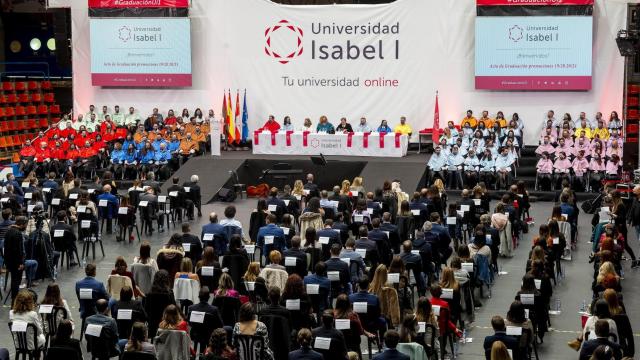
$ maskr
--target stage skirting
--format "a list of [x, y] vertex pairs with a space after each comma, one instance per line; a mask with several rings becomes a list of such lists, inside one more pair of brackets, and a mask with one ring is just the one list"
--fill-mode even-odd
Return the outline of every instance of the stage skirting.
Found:
[[408, 136], [404, 135], [388, 134], [384, 135], [377, 133], [329, 134], [293, 132], [281, 132], [275, 133], [262, 132], [253, 134], [253, 154], [280, 155], [334, 155], [380, 157], [402, 157], [407, 154]]

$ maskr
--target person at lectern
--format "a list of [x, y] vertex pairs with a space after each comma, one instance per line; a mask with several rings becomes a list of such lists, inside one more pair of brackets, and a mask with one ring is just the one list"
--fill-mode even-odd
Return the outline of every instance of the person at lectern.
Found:
[[260, 130], [263, 131], [276, 132], [281, 128], [280, 124], [276, 121], [273, 115], [269, 115], [269, 117], [267, 121]]
[[350, 123], [348, 123], [346, 118], [344, 117], [340, 119], [340, 124], [336, 127], [335, 131], [339, 133], [352, 133], [353, 131], [353, 129]]
[[320, 117], [319, 122], [316, 128], [316, 129], [318, 133], [322, 133], [335, 134], [335, 129], [333, 125], [328, 121], [327, 117], [323, 115], [323, 116]]

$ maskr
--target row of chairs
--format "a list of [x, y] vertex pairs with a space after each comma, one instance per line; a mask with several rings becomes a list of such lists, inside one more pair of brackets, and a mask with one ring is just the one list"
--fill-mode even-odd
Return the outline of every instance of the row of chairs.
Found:
[[40, 89], [43, 90], [52, 90], [53, 87], [51, 81], [46, 80], [44, 81], [39, 81], [32, 80], [28, 81], [16, 81], [14, 82], [10, 81], [6, 81], [2, 82], [2, 91], [6, 92], [15, 91], [32, 91]]
[[10, 120], [0, 121], [0, 133], [16, 131], [21, 131], [32, 129], [45, 129], [49, 127], [49, 119], [45, 118], [40, 118], [38, 119], [16, 120], [14, 121]]
[[15, 106], [0, 107], [0, 117], [30, 116], [33, 115], [47, 115], [51, 114], [56, 115], [61, 113], [60, 105], [54, 104], [50, 105], [43, 104], [39, 104], [41, 105]]
[[9, 135], [0, 137], [0, 150], [4, 150], [19, 149], [27, 140], [33, 138], [38, 134], [35, 132], [31, 133], [16, 135]]
[[0, 103], [9, 104], [20, 104], [18, 103], [26, 104], [31, 103], [35, 104], [39, 104], [43, 102], [50, 103], [54, 103], [54, 93], [46, 93], [34, 92], [30, 93], [24, 92], [26, 93], [15, 94], [17, 93], [11, 93], [3, 95], [0, 95]]

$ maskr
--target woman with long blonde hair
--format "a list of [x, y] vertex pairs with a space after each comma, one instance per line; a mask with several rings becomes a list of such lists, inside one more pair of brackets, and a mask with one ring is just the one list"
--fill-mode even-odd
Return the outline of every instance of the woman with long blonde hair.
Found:
[[372, 294], [376, 294], [380, 300], [381, 306], [381, 313], [393, 327], [400, 324], [400, 309], [397, 291], [392, 287], [387, 286], [388, 276], [388, 272], [387, 268], [384, 264], [380, 264], [376, 269], [372, 280], [369, 287], [369, 292]]
[[596, 283], [599, 284], [604, 280], [606, 276], [610, 274], [616, 277], [616, 279], [619, 279], [619, 277], [615, 270], [615, 267], [613, 263], [609, 261], [602, 263], [599, 269], [598, 274], [596, 278]]
[[621, 305], [618, 296], [617, 292], [613, 289], [606, 289], [602, 295], [603, 299], [607, 302], [611, 316], [619, 315], [625, 313], [624, 309]]
[[260, 263], [256, 262], [251, 262], [248, 267], [246, 272], [245, 273], [243, 278], [244, 282], [255, 282], [260, 272]]
[[491, 354], [490, 359], [493, 360], [512, 360], [510, 356], [507, 348], [505, 344], [501, 341], [495, 341], [492, 346], [491, 349]]
[[292, 195], [297, 196], [297, 195], [302, 196], [304, 195], [304, 186], [302, 181], [300, 180], [296, 180], [294, 183], [293, 189], [291, 192]]
[[459, 282], [456, 280], [455, 275], [453, 269], [449, 267], [445, 267], [442, 272], [441, 277], [440, 285], [443, 289], [446, 288], [450, 288], [454, 290], [455, 291], [459, 291]]
[[350, 192], [351, 185], [350, 181], [345, 179], [345, 180], [342, 181], [340, 192], [340, 195], [343, 195], [348, 196]]
[[361, 177], [355, 177], [351, 185], [350, 190], [355, 191], [356, 191], [360, 194], [364, 195], [365, 191], [364, 187], [363, 186], [363, 178]]

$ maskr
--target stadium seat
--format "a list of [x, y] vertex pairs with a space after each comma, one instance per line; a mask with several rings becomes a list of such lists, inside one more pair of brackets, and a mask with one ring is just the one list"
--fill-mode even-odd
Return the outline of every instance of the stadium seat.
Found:
[[629, 109], [627, 114], [627, 118], [630, 119], [638, 119], [638, 110], [636, 109]]
[[629, 85], [628, 89], [628, 93], [631, 94], [636, 94], [640, 93], [640, 86], [638, 85]]
[[45, 93], [44, 96], [44, 101], [48, 103], [53, 103], [54, 101], [54, 94], [52, 93]]
[[25, 120], [26, 128], [27, 129], [34, 129], [38, 128], [38, 124], [36, 120], [34, 119], [27, 119], [29, 120]]
[[42, 102], [42, 97], [41, 93], [37, 92], [31, 94], [31, 102], [35, 103], [39, 103]]
[[12, 120], [7, 120], [7, 127], [8, 131], [15, 131], [16, 129], [16, 125], [14, 121]]
[[46, 105], [39, 105], [38, 108], [38, 113], [41, 114], [48, 114], [48, 106]]
[[16, 82], [15, 85], [15, 91], [25, 91], [27, 87], [25, 82]]
[[49, 126], [49, 124], [48, 119], [44, 118], [40, 118], [42, 119], [39, 119], [39, 127], [42, 128], [48, 128]]
[[20, 135], [13, 135], [12, 139], [13, 139], [14, 146], [22, 146], [22, 142], [19, 136]]
[[39, 87], [39, 82], [35, 81], [28, 81], [28, 90], [31, 91], [37, 90]]
[[5, 137], [3, 136], [1, 137], [0, 138], [0, 149], [3, 149], [7, 147], [7, 142]]
[[16, 116], [15, 115], [15, 108], [13, 107], [6, 107], [5, 110], [5, 116], [10, 117]]
[[53, 114], [61, 114], [60, 105], [54, 104], [56, 105], [51, 105], [50, 109], [50, 113]]
[[55, 117], [51, 119], [51, 123], [59, 123], [61, 119], [59, 117]]
[[16, 116], [25, 116], [26, 114], [26, 108], [23, 106], [17, 106], [15, 112]]
[[2, 82], [2, 90], [5, 91], [12, 91], [14, 89], [13, 84], [12, 82]]
[[6, 147], [9, 148], [14, 146], [13, 141], [11, 136], [7, 136], [5, 137], [6, 141]]
[[41, 88], [44, 90], [50, 90], [52, 89], [52, 85], [50, 81], [42, 81], [41, 84]]
[[21, 120], [17, 120], [16, 122], [15, 120], [15, 130], [20, 131], [26, 130], [26, 128], [25, 121]]
[[20, 156], [18, 152], [14, 152], [12, 156], [12, 162], [15, 163], [19, 162], [20, 160]]
[[639, 102], [638, 97], [634, 96], [629, 96], [627, 99], [627, 106], [638, 106]]
[[628, 135], [635, 135], [637, 136], [639, 128], [638, 124], [629, 124], [626, 129], [627, 136]]
[[28, 93], [22, 93], [18, 95], [18, 102], [22, 103], [26, 103], [30, 102], [30, 97]]
[[14, 93], [9, 93], [6, 98], [6, 102], [9, 103], [14, 104], [18, 102], [18, 98], [16, 94]]
[[0, 95], [0, 103], [3, 104], [7, 102], [6, 100], [6, 96], [2, 95]]
[[27, 115], [35, 115], [37, 114], [37, 110], [36, 106], [32, 105], [28, 105], [30, 106], [27, 106], [26, 111]]
[[5, 117], [5, 111], [4, 107], [0, 107], [0, 117]]
[[0, 132], [4, 132], [2, 133], [9, 131], [8, 126], [9, 121], [0, 121]]

